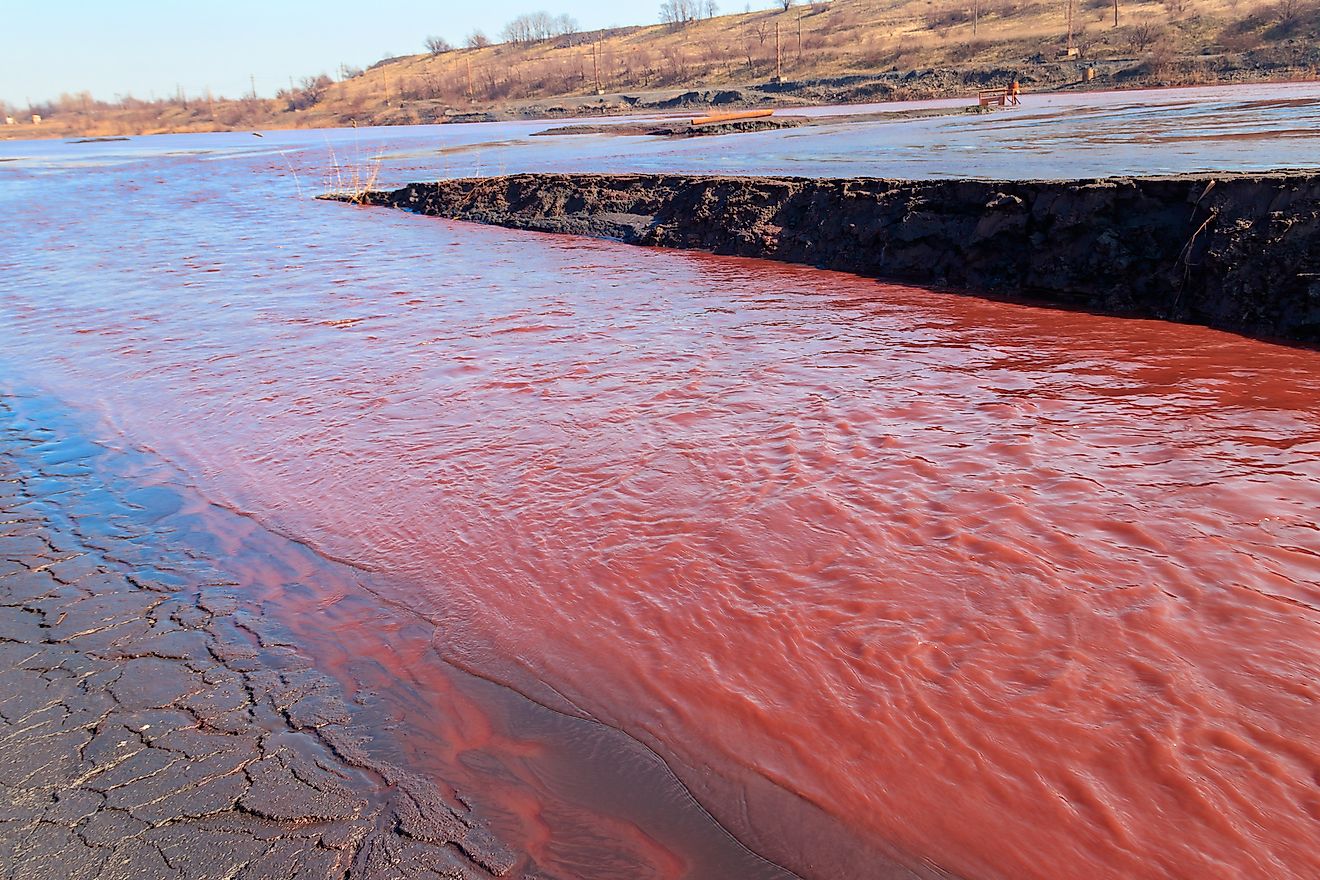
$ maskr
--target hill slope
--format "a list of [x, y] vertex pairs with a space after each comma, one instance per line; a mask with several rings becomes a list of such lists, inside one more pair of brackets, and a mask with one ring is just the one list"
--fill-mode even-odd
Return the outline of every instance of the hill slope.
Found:
[[[653, 25], [388, 59], [337, 82], [326, 76], [311, 77], [273, 99], [182, 99], [109, 105], [76, 95], [39, 109], [44, 124], [4, 126], [3, 136], [118, 135], [153, 132], [421, 123], [521, 116], [604, 115], [636, 108], [846, 102], [960, 95], [1019, 79], [1031, 90], [1315, 78], [1320, 62], [1320, 0], [838, 0], [697, 20], [683, 26]], [[686, 90], [699, 92], [678, 101], [665, 101]], [[1070, 8], [1073, 53], [1067, 53]]]

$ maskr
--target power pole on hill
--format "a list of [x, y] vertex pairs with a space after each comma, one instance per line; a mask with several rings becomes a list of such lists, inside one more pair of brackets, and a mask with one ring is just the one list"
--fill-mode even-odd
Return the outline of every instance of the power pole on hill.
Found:
[[782, 81], [781, 58], [780, 29], [779, 21], [775, 21], [775, 43], [776, 65], [776, 71], [774, 81], [777, 83]]

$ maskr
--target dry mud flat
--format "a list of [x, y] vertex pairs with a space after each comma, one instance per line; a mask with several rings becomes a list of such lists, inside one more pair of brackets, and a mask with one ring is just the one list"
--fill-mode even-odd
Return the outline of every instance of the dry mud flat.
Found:
[[367, 192], [360, 201], [450, 218], [532, 230], [612, 238], [630, 243], [780, 260], [896, 280], [1142, 317], [1153, 317], [1311, 344], [1320, 342], [1320, 174], [1277, 172], [1061, 181], [822, 179], [664, 175], [529, 174], [409, 185], [393, 192]]
[[199, 559], [186, 569], [162, 567], [122, 518], [95, 513], [102, 492], [78, 461], [86, 455], [76, 444], [16, 429], [0, 406], [0, 652], [0, 876], [7, 880], [127, 878], [475, 878], [507, 874], [515, 858], [425, 780], [366, 756], [363, 736], [336, 687], [285, 641], [276, 627], [245, 610], [223, 571]]

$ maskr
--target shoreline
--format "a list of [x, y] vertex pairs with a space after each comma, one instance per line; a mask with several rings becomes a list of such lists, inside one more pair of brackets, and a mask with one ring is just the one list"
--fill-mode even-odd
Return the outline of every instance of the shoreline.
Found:
[[[0, 623], [0, 741], [15, 760], [0, 780], [8, 805], [0, 814], [0, 853], [34, 880], [113, 876], [210, 877], [217, 862], [245, 880], [281, 879], [289, 862], [306, 878], [508, 877], [568, 880], [549, 853], [520, 846], [520, 802], [527, 779], [541, 781], [537, 811], [585, 811], [557, 843], [574, 851], [574, 833], [593, 841], [597, 853], [575, 864], [582, 877], [610, 878], [612, 864], [687, 863], [692, 877], [737, 876], [762, 880], [796, 880], [800, 875], [752, 849], [689, 786], [660, 750], [567, 704], [559, 706], [445, 652], [432, 623], [377, 593], [356, 575], [343, 581], [333, 560], [317, 574], [302, 568], [317, 552], [222, 507], [205, 514], [159, 465], [104, 462], [126, 454], [86, 435], [55, 402], [12, 395], [0, 396], [0, 605], [17, 617]], [[316, 578], [271, 589], [261, 568]], [[450, 753], [475, 728], [496, 732], [493, 751], [474, 743]], [[518, 798], [481, 783], [517, 778]], [[483, 752], [476, 774], [457, 772], [475, 754]], [[225, 563], [222, 549], [263, 563]], [[404, 667], [381, 653], [382, 647], [412, 657]], [[831, 835], [824, 818], [804, 820]], [[892, 877], [915, 877], [894, 864]], [[112, 825], [123, 841], [101, 834]]]
[[1320, 345], [1320, 173], [1283, 171], [1045, 181], [935, 180], [913, 181], [861, 178], [730, 177], [669, 174], [524, 174], [412, 184], [394, 191], [369, 191], [328, 198], [522, 230], [614, 239], [629, 244], [769, 259], [949, 290], [1106, 313], [1197, 324], [1283, 342]]
[[[922, 116], [921, 111], [904, 110], [900, 105], [949, 100], [967, 100], [967, 107], [953, 110], [977, 111], [976, 89], [970, 86], [944, 89], [925, 94], [885, 98], [863, 94], [852, 99], [824, 98], [775, 103], [741, 101], [725, 104], [702, 100], [665, 106], [693, 94], [714, 95], [739, 88], [738, 84], [726, 86], [695, 83], [662, 90], [671, 98], [646, 104], [581, 104], [572, 108], [549, 106], [557, 102], [604, 100], [588, 95], [567, 95], [542, 100], [547, 106], [496, 106], [427, 121], [414, 119], [292, 118], [285, 124], [268, 124], [213, 126], [184, 125], [110, 131], [104, 125], [52, 129], [59, 124], [57, 118], [35, 125], [0, 126], [0, 142], [12, 142], [78, 139], [87, 143], [161, 135], [261, 131], [302, 131], [348, 127], [402, 127], [420, 125], [467, 125], [508, 122], [535, 122], [554, 123], [568, 120], [651, 118], [667, 113], [691, 115], [691, 111], [770, 108], [788, 115], [796, 111], [830, 107], [862, 107], [878, 103], [897, 105], [897, 109], [883, 114], [895, 121]], [[1116, 82], [1111, 79], [1071, 82], [1038, 89], [1023, 87], [1023, 98], [1076, 94], [1114, 94], [1151, 91], [1158, 92], [1188, 89], [1302, 85], [1320, 83], [1320, 77], [1294, 75], [1302, 71], [1290, 71], [1288, 76], [1226, 77], [1198, 79], [1185, 82]], [[876, 78], [867, 74], [856, 74], [860, 79]]]
[[[101, 493], [82, 464], [95, 444], [14, 425], [13, 408], [0, 401], [0, 505], [7, 521], [0, 529], [0, 604], [8, 610], [0, 630], [0, 740], [9, 759], [0, 777], [7, 804], [0, 816], [0, 850], [23, 877], [200, 876], [287, 877], [290, 862], [306, 877], [405, 877], [394, 866], [404, 863], [445, 876], [504, 876], [514, 864], [514, 855], [427, 780], [371, 756], [362, 746], [371, 736], [356, 721], [343, 692], [261, 617], [244, 611], [244, 597], [233, 579], [201, 559], [182, 570], [140, 545], [149, 536], [111, 510], [90, 511], [86, 500], [67, 510], [69, 498], [88, 499]], [[150, 505], [150, 487], [137, 497]]]

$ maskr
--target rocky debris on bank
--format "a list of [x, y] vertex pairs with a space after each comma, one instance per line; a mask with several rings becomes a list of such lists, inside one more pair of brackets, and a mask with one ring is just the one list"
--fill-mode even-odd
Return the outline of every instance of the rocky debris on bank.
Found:
[[370, 878], [476, 878], [508, 874], [517, 860], [428, 781], [371, 757], [337, 686], [319, 673], [260, 616], [247, 613], [233, 581], [219, 572], [164, 570], [122, 521], [92, 538], [63, 522], [71, 509], [95, 504], [100, 494], [66, 443], [14, 429], [0, 401], [0, 406], [0, 683], [0, 878], [7, 880], [135, 880]]
[[756, 132], [808, 126], [834, 126], [864, 122], [888, 122], [956, 115], [971, 115], [994, 112], [993, 106], [974, 105], [958, 107], [921, 107], [830, 115], [813, 117], [785, 115], [694, 125], [691, 118], [664, 122], [648, 121], [609, 123], [582, 123], [555, 127], [532, 133], [536, 136], [591, 135], [632, 136], [649, 136], [671, 138], [684, 138]]
[[392, 192], [371, 192], [354, 200], [437, 216], [522, 229], [610, 238], [630, 243], [780, 260], [913, 283], [1204, 325], [1266, 337], [1320, 344], [1320, 174], [1279, 172], [1061, 181], [822, 179], [664, 175], [532, 174], [414, 184]]
[[[648, 104], [634, 100], [628, 102], [636, 107], [661, 110], [678, 110], [694, 108], [723, 107], [748, 103], [749, 97], [736, 90], [718, 90], [704, 92], [688, 91], [672, 98], [659, 100]], [[761, 103], [766, 100], [763, 96], [756, 96], [752, 99]]]
[[533, 136], [592, 135], [629, 136], [647, 136], [669, 138], [686, 138], [785, 129], [810, 124], [809, 120], [803, 117], [782, 116], [693, 125], [690, 119], [667, 122], [646, 121], [634, 123], [578, 124], [555, 127], [533, 133]]

